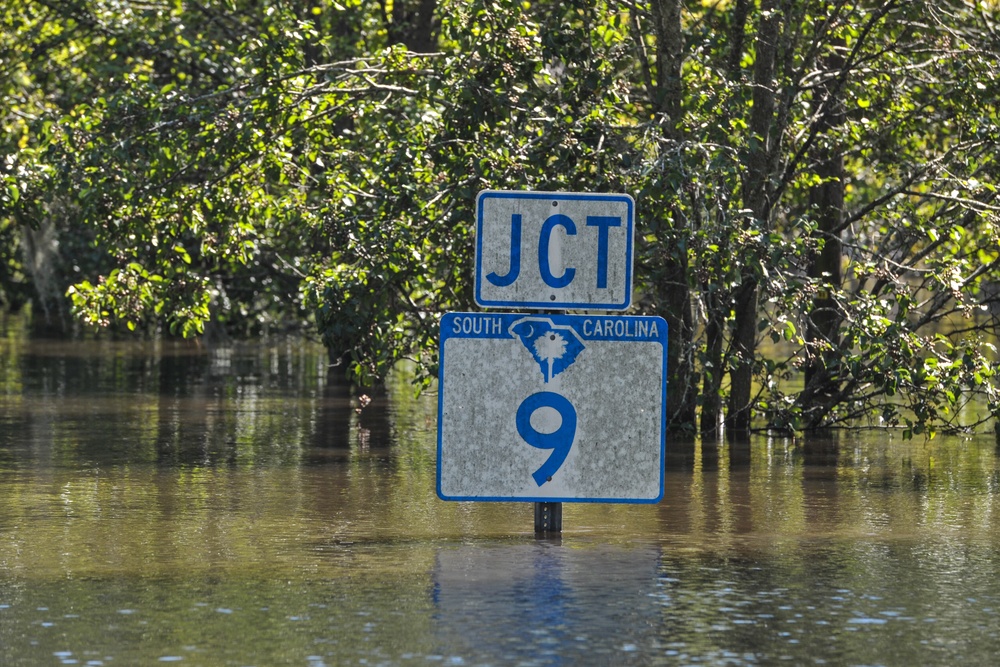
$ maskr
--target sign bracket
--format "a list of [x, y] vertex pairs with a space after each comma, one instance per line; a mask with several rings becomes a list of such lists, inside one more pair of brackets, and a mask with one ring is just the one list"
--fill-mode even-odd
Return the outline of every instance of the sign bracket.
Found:
[[562, 529], [562, 502], [534, 502], [534, 525], [536, 536], [544, 536], [553, 533], [561, 533]]

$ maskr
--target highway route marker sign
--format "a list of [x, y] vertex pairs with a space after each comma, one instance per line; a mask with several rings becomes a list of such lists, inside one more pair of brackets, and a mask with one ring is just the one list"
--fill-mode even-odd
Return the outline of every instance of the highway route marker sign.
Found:
[[440, 347], [437, 493], [442, 500], [656, 503], [663, 497], [665, 437], [667, 323], [660, 317], [515, 313], [447, 313], [442, 317]]

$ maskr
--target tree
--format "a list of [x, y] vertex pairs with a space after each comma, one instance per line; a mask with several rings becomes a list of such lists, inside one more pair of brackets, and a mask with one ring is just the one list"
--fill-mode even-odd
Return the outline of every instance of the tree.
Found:
[[[682, 98], [685, 110], [683, 140], [663, 141], [660, 154], [678, 156], [672, 164], [687, 178], [661, 188], [673, 194], [675, 227], [688, 251], [689, 278], [704, 321], [704, 343], [689, 341], [701, 353], [704, 372], [702, 430], [707, 433], [716, 422], [723, 367], [730, 369], [727, 433], [739, 436], [750, 428], [753, 407], [763, 408], [772, 426], [817, 427], [875, 414], [889, 425], [903, 421], [920, 430], [930, 423], [953, 423], [957, 387], [983, 387], [992, 372], [988, 350], [976, 337], [989, 334], [990, 322], [978, 321], [952, 332], [944, 326], [962, 300], [970, 317], [978, 282], [995, 270], [996, 210], [985, 173], [995, 173], [996, 165], [980, 141], [996, 132], [995, 69], [986, 53], [996, 54], [995, 25], [985, 7], [957, 3], [929, 11], [923, 4], [886, 2], [860, 6], [845, 2], [762, 2], [760, 7], [739, 1], [686, 9]], [[915, 243], [920, 234], [938, 237], [933, 222], [911, 216], [901, 228], [886, 223], [919, 192], [923, 207], [942, 196], [952, 204], [943, 215], [977, 224], [975, 247], [963, 250]], [[939, 273], [926, 264], [932, 254], [958, 274], [967, 293], [930, 284]], [[862, 265], [903, 259], [890, 280], [859, 282]], [[792, 353], [781, 361], [759, 355], [759, 334], [792, 343]], [[791, 369], [804, 370], [810, 381], [804, 391], [786, 396], [780, 381]], [[966, 198], [942, 191], [971, 181], [978, 187]], [[841, 237], [852, 230], [871, 230], [860, 245]], [[900, 382], [907, 382], [907, 407], [896, 404]], [[873, 327], [872, 308], [895, 328]], [[875, 160], [894, 166], [875, 172], [862, 161]], [[885, 352], [889, 347], [908, 341], [905, 355]], [[960, 94], [954, 64], [967, 70]], [[936, 398], [928, 384], [953, 392]], [[920, 303], [921, 317], [914, 317], [907, 305]], [[850, 283], [842, 284], [842, 265], [847, 264]], [[934, 300], [919, 296], [921, 289], [935, 293]], [[928, 360], [936, 369], [912, 368]]]

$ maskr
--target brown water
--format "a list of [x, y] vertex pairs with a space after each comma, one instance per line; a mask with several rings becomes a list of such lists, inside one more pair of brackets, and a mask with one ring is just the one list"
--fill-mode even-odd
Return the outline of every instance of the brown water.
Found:
[[748, 665], [752, 664], [911, 665], [993, 664], [1000, 650], [1000, 463], [992, 438], [905, 442], [882, 431], [803, 440], [757, 438], [749, 446], [712, 448], [671, 443], [665, 500], [657, 506], [566, 504], [561, 539], [535, 539], [530, 504], [444, 503], [435, 497], [435, 395], [415, 399], [401, 374], [389, 395], [364, 409], [329, 382], [322, 348], [302, 342], [242, 345], [208, 351], [187, 344], [30, 341], [9, 321], [0, 340], [0, 665], [260, 665]]

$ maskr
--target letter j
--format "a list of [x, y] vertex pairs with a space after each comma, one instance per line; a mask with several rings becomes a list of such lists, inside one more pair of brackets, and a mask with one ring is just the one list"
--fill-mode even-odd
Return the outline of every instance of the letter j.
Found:
[[489, 273], [486, 277], [489, 282], [499, 287], [505, 287], [510, 285], [518, 278], [520, 267], [521, 241], [521, 231], [522, 219], [520, 214], [512, 214], [511, 232], [510, 259], [509, 270], [506, 275], [501, 276], [494, 272]]

